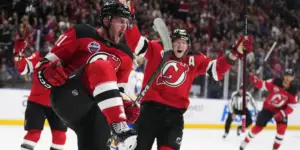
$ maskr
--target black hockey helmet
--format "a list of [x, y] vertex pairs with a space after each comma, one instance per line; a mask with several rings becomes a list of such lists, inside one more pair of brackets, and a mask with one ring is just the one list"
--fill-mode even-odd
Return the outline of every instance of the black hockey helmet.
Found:
[[171, 35], [171, 37], [173, 41], [176, 39], [182, 39], [187, 41], [189, 48], [191, 45], [191, 38], [189, 34], [186, 29], [181, 29], [178, 28], [174, 29]]
[[294, 78], [294, 73], [293, 69], [286, 69], [284, 73], [284, 76], [289, 75], [289, 76], [293, 76]]
[[107, 2], [106, 2], [103, 7], [102, 6], [100, 17], [102, 25], [103, 23], [103, 18], [106, 17], [110, 17], [110, 18], [114, 16], [122, 17], [130, 19], [131, 15], [129, 7], [119, 2], [117, 2], [112, 0]]

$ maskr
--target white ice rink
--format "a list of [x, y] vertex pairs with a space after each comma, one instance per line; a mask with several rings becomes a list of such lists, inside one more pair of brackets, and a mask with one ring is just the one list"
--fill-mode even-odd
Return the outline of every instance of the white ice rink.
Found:
[[[237, 137], [234, 128], [231, 132], [226, 140], [222, 139], [223, 130], [197, 129], [185, 129], [182, 144], [181, 150], [238, 150], [239, 144], [244, 139], [244, 135]], [[19, 146], [22, 141], [24, 134], [23, 127], [19, 126], [0, 126], [0, 145], [1, 149], [6, 150], [20, 150]], [[271, 150], [275, 133], [275, 130], [265, 130], [259, 134], [248, 146], [246, 150]], [[280, 150], [300, 150], [300, 131], [287, 131], [283, 144]], [[51, 133], [48, 127], [45, 127], [40, 140], [35, 149], [36, 150], [48, 150], [51, 143]], [[67, 136], [67, 141], [65, 146], [65, 150], [77, 150], [76, 145], [76, 139], [75, 135], [73, 131], [69, 130]], [[154, 147], [153, 150], [157, 150]]]

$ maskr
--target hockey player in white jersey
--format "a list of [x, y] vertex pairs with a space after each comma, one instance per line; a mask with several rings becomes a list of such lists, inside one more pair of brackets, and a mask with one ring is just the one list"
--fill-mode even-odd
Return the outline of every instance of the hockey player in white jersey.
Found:
[[[243, 105], [243, 99], [242, 95], [243, 91], [243, 86], [241, 86], [239, 90], [232, 93], [231, 98], [228, 105], [229, 111], [231, 113], [229, 113], [225, 123], [225, 132], [223, 136], [223, 138], [226, 138], [229, 132], [232, 121], [235, 119], [236, 115], [241, 115], [243, 110], [242, 111]], [[252, 117], [250, 112], [248, 108], [249, 104], [254, 108], [255, 114], [256, 116], [257, 112], [257, 106], [255, 101], [251, 94], [248, 92], [246, 92], [246, 127], [249, 127], [252, 123]], [[242, 127], [240, 124], [237, 128], [237, 135], [241, 135], [240, 134]]]
[[143, 65], [144, 61], [143, 57], [139, 56], [134, 60], [134, 62], [131, 73], [130, 73], [129, 77], [128, 82], [125, 87], [125, 91], [126, 95], [123, 95], [129, 100], [135, 100], [142, 87], [142, 84], [144, 76], [142, 65]]

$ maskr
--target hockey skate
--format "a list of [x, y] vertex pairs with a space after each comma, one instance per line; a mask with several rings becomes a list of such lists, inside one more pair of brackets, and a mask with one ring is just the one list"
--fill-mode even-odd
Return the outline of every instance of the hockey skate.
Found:
[[228, 133], [224, 133], [222, 137], [224, 138], [222, 139], [226, 139], [226, 138], [228, 135]]

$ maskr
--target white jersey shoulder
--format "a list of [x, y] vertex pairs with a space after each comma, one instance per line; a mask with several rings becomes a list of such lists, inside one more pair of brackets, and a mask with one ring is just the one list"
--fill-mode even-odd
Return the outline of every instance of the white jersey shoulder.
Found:
[[125, 87], [125, 92], [130, 98], [135, 99], [137, 95], [140, 91], [142, 87], [143, 77], [144, 79], [144, 74], [143, 72], [139, 72], [134, 70], [132, 70], [129, 76], [128, 82]]

